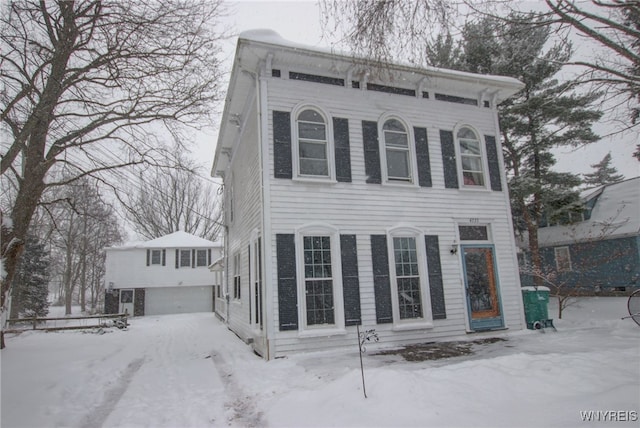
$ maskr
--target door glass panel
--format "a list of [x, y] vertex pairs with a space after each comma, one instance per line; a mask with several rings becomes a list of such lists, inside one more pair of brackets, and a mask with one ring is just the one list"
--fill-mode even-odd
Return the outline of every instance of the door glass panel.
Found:
[[493, 259], [493, 253], [491, 248], [464, 248], [464, 255], [466, 278], [466, 283], [472, 317], [472, 319], [476, 319], [496, 317], [500, 315], [496, 287]]
[[129, 303], [133, 302], [133, 290], [121, 290], [120, 297], [121, 304], [122, 303]]

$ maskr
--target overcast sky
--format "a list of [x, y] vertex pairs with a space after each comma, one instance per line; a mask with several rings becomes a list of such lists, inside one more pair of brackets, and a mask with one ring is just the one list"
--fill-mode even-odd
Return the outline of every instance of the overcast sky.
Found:
[[[224, 21], [235, 35], [250, 29], [272, 29], [288, 40], [317, 47], [328, 47], [336, 41], [335, 37], [323, 35], [319, 9], [316, 1], [299, 0], [293, 1], [261, 1], [234, 1], [228, 4], [228, 16]], [[627, 178], [640, 176], [640, 162], [631, 157], [636, 145], [640, 142], [638, 132], [606, 138], [599, 142], [577, 150], [558, 150], [556, 170], [577, 173], [587, 173], [594, 170], [589, 166], [599, 161], [610, 151], [613, 158], [612, 164]], [[195, 154], [203, 162], [208, 171], [212, 164], [216, 145], [218, 122], [213, 130], [198, 135]], [[224, 45], [225, 72], [230, 73], [237, 37], [231, 37]], [[597, 127], [596, 132], [603, 136], [611, 131], [611, 126], [604, 124]], [[217, 110], [221, 111], [223, 106], [219, 106]]]

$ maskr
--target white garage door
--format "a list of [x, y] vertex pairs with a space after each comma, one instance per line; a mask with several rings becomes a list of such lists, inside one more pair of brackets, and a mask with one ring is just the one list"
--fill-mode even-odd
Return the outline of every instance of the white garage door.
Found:
[[213, 301], [212, 286], [204, 286], [202, 287], [178, 287], [156, 288], [147, 288], [145, 294], [145, 315], [155, 315], [184, 313], [205, 312], [213, 312]]

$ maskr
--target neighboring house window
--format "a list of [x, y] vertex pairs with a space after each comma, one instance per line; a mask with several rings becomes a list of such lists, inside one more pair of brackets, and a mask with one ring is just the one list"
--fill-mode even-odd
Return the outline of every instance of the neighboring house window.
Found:
[[409, 142], [409, 136], [407, 129], [403, 123], [396, 119], [389, 119], [384, 122], [382, 129], [386, 165], [387, 179], [390, 181], [401, 181], [412, 182], [411, 152]]
[[393, 240], [395, 283], [396, 287], [398, 316], [400, 320], [410, 319], [423, 318], [423, 307], [421, 293], [421, 287], [420, 274], [418, 264], [418, 256], [415, 237], [394, 237]]
[[191, 267], [191, 250], [186, 249], [188, 250], [180, 250], [179, 253], [180, 257], [180, 261], [179, 266], [182, 267]]
[[197, 250], [196, 253], [196, 266], [199, 267], [207, 266], [207, 252], [206, 248], [201, 250]]
[[473, 186], [484, 187], [485, 183], [482, 148], [480, 140], [476, 133], [470, 127], [462, 127], [456, 134], [459, 151], [463, 186]]
[[151, 265], [161, 265], [162, 263], [162, 251], [158, 249], [159, 250], [151, 250]]
[[335, 309], [333, 287], [333, 277], [331, 251], [331, 236], [303, 236], [304, 264], [305, 298], [306, 310], [306, 323], [308, 326], [324, 324], [335, 324]]
[[330, 177], [329, 164], [329, 144], [326, 119], [319, 112], [313, 109], [305, 109], [296, 116], [297, 133], [298, 157], [299, 162], [298, 167], [300, 176], [325, 177]]
[[558, 271], [571, 271], [571, 260], [570, 256], [569, 247], [555, 247], [555, 252], [556, 266]]
[[157, 249], [146, 249], [146, 265], [149, 266], [157, 265], [166, 266], [166, 250], [162, 249], [163, 250]]
[[237, 300], [241, 299], [241, 276], [240, 272], [241, 268], [241, 256], [239, 252], [234, 255], [233, 286], [233, 298]]

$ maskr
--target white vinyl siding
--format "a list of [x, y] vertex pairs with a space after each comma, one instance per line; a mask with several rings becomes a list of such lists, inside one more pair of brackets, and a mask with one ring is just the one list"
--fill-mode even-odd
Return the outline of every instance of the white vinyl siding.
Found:
[[[415, 343], [465, 333], [466, 310], [464, 296], [459, 285], [461, 276], [460, 258], [450, 254], [449, 249], [457, 237], [457, 219], [491, 219], [499, 277], [502, 284], [520, 284], [515, 260], [512, 231], [509, 220], [509, 207], [504, 192], [491, 192], [461, 196], [456, 190], [445, 189], [439, 129], [454, 130], [461, 118], [472, 124], [479, 134], [495, 134], [494, 110], [444, 102], [341, 88], [326, 85], [316, 95], [315, 100], [333, 117], [349, 118], [352, 183], [320, 183], [281, 179], [272, 179], [270, 183], [270, 208], [271, 234], [267, 245], [271, 246], [270, 254], [276, 254], [275, 233], [288, 233], [305, 224], [321, 221], [339, 228], [341, 234], [355, 234], [357, 240], [362, 326], [374, 326], [384, 344]], [[385, 234], [389, 227], [401, 224], [409, 224], [429, 235], [437, 235], [440, 239], [442, 266], [447, 319], [434, 321], [431, 329], [394, 331], [392, 323], [376, 325], [370, 234]], [[432, 188], [422, 189], [412, 186], [381, 186], [366, 183], [362, 129], [362, 120], [380, 123], [388, 110], [401, 114], [410, 134], [411, 126], [427, 128]], [[333, 335], [319, 342], [299, 337], [299, 331], [278, 332], [278, 299], [275, 291], [270, 297], [273, 310], [268, 321], [276, 326], [274, 345], [276, 356], [299, 350], [320, 350], [340, 346], [350, 346], [350, 336]], [[299, 94], [310, 88], [306, 82], [272, 79], [268, 81], [269, 118], [273, 111], [292, 111], [300, 101]], [[516, 286], [501, 289], [506, 325], [516, 328], [521, 325], [521, 297]], [[269, 175], [273, 178], [273, 131], [270, 125], [266, 138], [269, 143]], [[265, 279], [277, 288], [277, 265], [274, 257], [264, 263], [271, 263], [271, 277]]]

